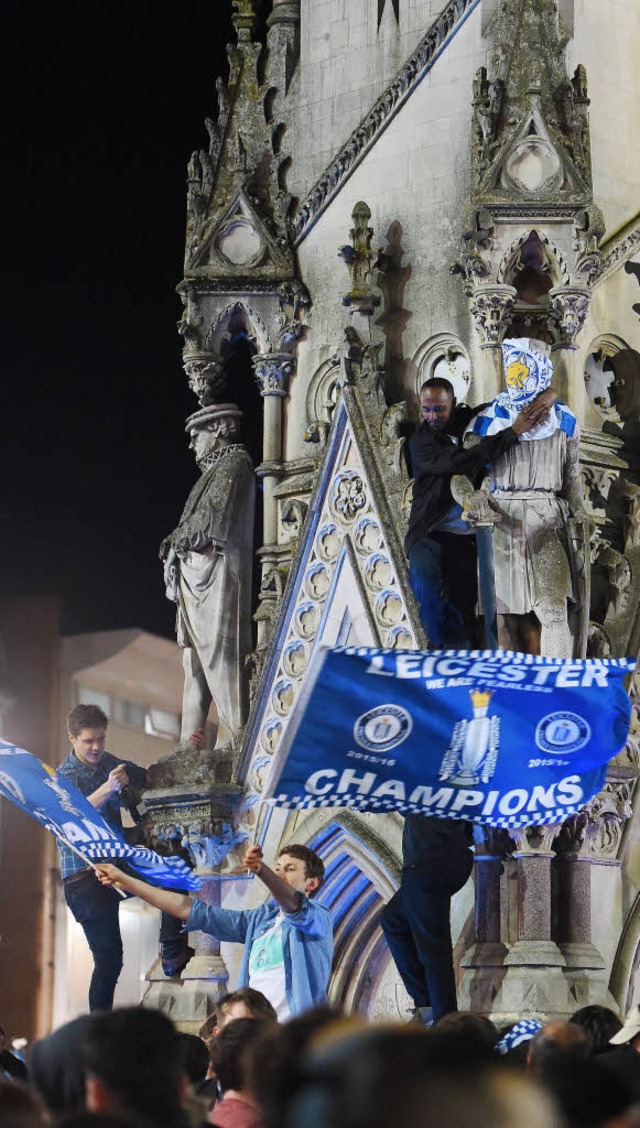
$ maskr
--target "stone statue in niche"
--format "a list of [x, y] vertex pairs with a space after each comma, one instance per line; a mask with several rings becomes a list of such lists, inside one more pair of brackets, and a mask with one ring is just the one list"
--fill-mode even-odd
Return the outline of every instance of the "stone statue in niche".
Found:
[[[501, 514], [493, 533], [498, 637], [500, 648], [560, 658], [585, 657], [589, 611], [588, 559], [589, 533], [579, 467], [579, 427], [575, 416], [564, 404], [554, 403], [547, 418], [519, 438], [491, 468], [489, 478], [491, 504]], [[472, 420], [466, 437], [491, 435], [510, 426], [518, 412], [549, 387], [553, 370], [546, 344], [524, 338], [503, 341], [506, 389]]]
[[241, 412], [234, 404], [220, 404], [195, 412], [186, 423], [201, 476], [188, 497], [179, 525], [161, 546], [167, 596], [177, 604], [177, 641], [184, 650], [184, 685], [181, 745], [200, 745], [210, 711], [216, 732], [211, 747], [234, 747], [246, 718], [244, 662], [251, 649], [251, 583], [252, 577], [255, 481], [251, 459], [240, 439]]

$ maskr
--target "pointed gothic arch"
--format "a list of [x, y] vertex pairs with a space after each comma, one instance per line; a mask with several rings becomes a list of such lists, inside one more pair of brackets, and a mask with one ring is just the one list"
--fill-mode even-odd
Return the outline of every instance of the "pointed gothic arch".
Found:
[[205, 347], [216, 355], [225, 357], [235, 336], [244, 334], [256, 353], [267, 353], [272, 351], [269, 331], [263, 319], [249, 304], [241, 301], [235, 301], [223, 309], [216, 318], [207, 334]]
[[550, 284], [548, 289], [570, 282], [568, 266], [561, 251], [552, 242], [544, 232], [531, 228], [514, 241], [502, 257], [497, 273], [497, 283], [513, 285], [518, 289], [517, 280], [524, 270], [536, 269], [536, 249], [541, 258], [537, 268], [541, 273], [548, 274]]

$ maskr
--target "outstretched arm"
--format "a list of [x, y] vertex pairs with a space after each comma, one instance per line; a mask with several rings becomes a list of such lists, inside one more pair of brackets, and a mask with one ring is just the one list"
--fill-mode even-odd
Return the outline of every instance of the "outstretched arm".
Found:
[[266, 886], [285, 913], [294, 913], [299, 911], [303, 902], [303, 897], [301, 893], [293, 888], [264, 863], [261, 846], [255, 845], [250, 847], [245, 856], [244, 863], [251, 872], [255, 873]]
[[96, 864], [95, 869], [98, 877], [102, 884], [114, 886], [139, 897], [151, 905], [181, 920], [186, 921], [190, 915], [192, 907], [192, 898], [188, 895], [159, 888], [123, 872], [115, 866], [110, 864]]

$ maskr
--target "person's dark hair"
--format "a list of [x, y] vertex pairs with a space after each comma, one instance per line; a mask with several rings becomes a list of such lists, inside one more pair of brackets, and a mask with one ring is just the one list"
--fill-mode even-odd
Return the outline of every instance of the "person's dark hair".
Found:
[[247, 1055], [247, 1075], [249, 1087], [260, 1108], [264, 1128], [281, 1128], [285, 1121], [287, 1108], [301, 1082], [303, 1072], [302, 1059], [308, 1047], [316, 1035], [343, 1021], [343, 1015], [339, 1010], [325, 1006], [308, 1010], [274, 1029], [263, 1024], [260, 1036], [251, 1046]]
[[455, 391], [453, 385], [449, 380], [443, 377], [432, 377], [421, 385], [420, 392], [421, 393], [426, 390], [439, 388], [447, 392], [455, 401]]
[[85, 1087], [82, 1057], [82, 1050], [86, 1041], [87, 1031], [92, 1020], [90, 1015], [82, 1015], [60, 1027], [49, 1035], [33, 1043], [28, 1049], [27, 1062], [30, 1082], [42, 1098], [50, 1112], [55, 1115], [68, 1114], [85, 1109]]
[[561, 1110], [566, 1128], [601, 1128], [605, 1124], [622, 1116], [634, 1102], [633, 1093], [625, 1078], [612, 1074], [602, 1062], [592, 1057], [577, 1056], [574, 1051], [550, 1057], [538, 1075], [538, 1079], [556, 1100]]
[[476, 1046], [493, 1049], [498, 1039], [497, 1028], [489, 1018], [472, 1012], [459, 1011], [446, 1014], [435, 1024], [435, 1029], [438, 1035], [455, 1040], [462, 1050], [468, 1046]]
[[75, 738], [85, 729], [106, 729], [109, 723], [109, 719], [102, 709], [98, 706], [94, 704], [79, 704], [72, 709], [68, 715], [67, 720], [67, 728], [70, 735]]
[[570, 1056], [575, 1059], [590, 1057], [592, 1052], [590, 1042], [586, 1033], [580, 1026], [558, 1021], [548, 1024], [535, 1034], [529, 1042], [528, 1065], [537, 1074], [544, 1074], [549, 1062]]
[[593, 1054], [599, 1054], [608, 1051], [612, 1048], [609, 1043], [611, 1038], [621, 1029], [623, 1024], [619, 1017], [609, 1008], [601, 1005], [594, 1004], [581, 1008], [570, 1017], [569, 1022], [582, 1027], [591, 1043]]
[[197, 1085], [206, 1078], [210, 1063], [209, 1050], [204, 1040], [197, 1035], [179, 1031], [178, 1038], [181, 1046], [183, 1066], [187, 1076], [192, 1085]]
[[126, 1115], [142, 1117], [161, 1125], [172, 1125], [180, 1118], [181, 1080], [185, 1075], [182, 1045], [173, 1023], [160, 1011], [139, 1007], [128, 1007], [92, 1016], [87, 1030], [84, 1054], [85, 1073], [99, 1080], [113, 1097], [118, 1109]]
[[211, 1050], [211, 1063], [223, 1093], [228, 1090], [241, 1090], [247, 1087], [247, 1071], [245, 1061], [248, 1049], [258, 1038], [264, 1025], [260, 1020], [249, 1018], [236, 1020], [223, 1028], [215, 1038]]
[[321, 859], [317, 853], [310, 848], [301, 844], [294, 843], [280, 849], [277, 856], [279, 858], [285, 855], [301, 860], [304, 864], [305, 868], [305, 875], [307, 879], [318, 878], [318, 887], [308, 895], [313, 896], [321, 887], [324, 882], [325, 876], [325, 868]]
[[219, 1018], [225, 1014], [231, 1006], [237, 1003], [243, 1003], [251, 1013], [250, 1018], [272, 1021], [277, 1021], [277, 1013], [271, 1003], [262, 992], [247, 986], [226, 995], [217, 1003], [216, 1010], [219, 1025]]
[[46, 1112], [38, 1097], [21, 1082], [0, 1077], [0, 1124], [5, 1128], [43, 1128], [47, 1122]]

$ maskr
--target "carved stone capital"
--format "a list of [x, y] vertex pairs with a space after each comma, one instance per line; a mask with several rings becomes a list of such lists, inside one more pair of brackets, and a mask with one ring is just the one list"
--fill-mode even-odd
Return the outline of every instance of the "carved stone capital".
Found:
[[481, 348], [493, 348], [499, 346], [510, 321], [516, 298], [516, 291], [514, 287], [502, 284], [489, 285], [480, 285], [473, 291], [470, 301], [470, 307], [481, 342]]
[[591, 290], [585, 286], [555, 287], [548, 292], [553, 312], [549, 319], [549, 324], [554, 336], [554, 347], [576, 349], [575, 339], [584, 325], [591, 301]]
[[552, 825], [532, 826], [509, 830], [509, 834], [514, 841], [516, 848], [513, 857], [533, 855], [540, 856], [551, 856], [552, 844], [562, 828], [560, 824], [550, 824]]
[[225, 371], [221, 360], [211, 353], [202, 351], [194, 352], [186, 351], [183, 355], [183, 364], [188, 380], [190, 389], [196, 396], [201, 406], [206, 407], [221, 401], [224, 397], [225, 383]]
[[617, 859], [625, 826], [632, 813], [632, 801], [636, 783], [636, 779], [608, 779], [600, 793], [583, 809], [564, 823], [557, 844], [559, 852], [609, 859]]
[[255, 357], [253, 361], [254, 369], [259, 389], [262, 396], [276, 396], [285, 397], [288, 393], [288, 387], [289, 381], [295, 370], [295, 360], [290, 354], [280, 353], [262, 354]]

